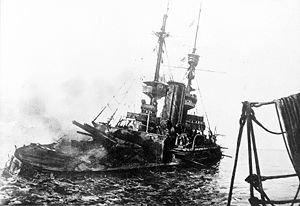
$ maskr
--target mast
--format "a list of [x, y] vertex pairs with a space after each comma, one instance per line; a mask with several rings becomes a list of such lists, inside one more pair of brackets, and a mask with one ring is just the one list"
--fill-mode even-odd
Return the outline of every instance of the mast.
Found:
[[154, 81], [149, 81], [143, 82], [147, 85], [143, 88], [143, 93], [150, 97], [150, 104], [143, 103], [141, 109], [142, 109], [142, 113], [147, 113], [151, 115], [152, 116], [156, 117], [157, 113], [157, 100], [165, 96], [166, 94], [167, 87], [164, 83], [159, 81], [160, 66], [161, 66], [162, 59], [163, 47], [165, 42], [165, 38], [169, 36], [169, 34], [165, 32], [166, 27], [167, 15], [169, 8], [169, 3], [168, 3], [166, 12], [163, 17], [163, 20], [161, 29], [159, 32], [155, 32], [155, 34], [158, 38], [158, 46], [157, 59], [154, 77]]
[[169, 8], [169, 4], [167, 7], [167, 10], [163, 17], [163, 20], [161, 30], [162, 31], [158, 32], [155, 33], [158, 38], [159, 48], [157, 55], [156, 69], [155, 72], [154, 81], [159, 81], [159, 76], [161, 61], [162, 60], [163, 46], [165, 42], [165, 38], [169, 36], [168, 35], [165, 31], [166, 25], [166, 21], [168, 16], [167, 15]]
[[202, 3], [201, 1], [198, 16], [198, 20], [197, 25], [194, 42], [192, 53], [188, 54], [188, 61], [189, 67], [187, 70], [188, 74], [187, 76], [187, 80], [188, 80], [185, 92], [185, 98], [183, 115], [182, 122], [185, 122], [188, 114], [188, 110], [192, 109], [196, 107], [197, 99], [197, 98], [196, 94], [190, 93], [196, 89], [193, 89], [192, 86], [192, 81], [195, 77], [195, 69], [198, 63], [199, 59], [199, 55], [196, 54], [196, 50], [198, 33], [199, 27], [200, 18]]
[[188, 77], [187, 90], [187, 94], [190, 94], [191, 91], [195, 91], [194, 90], [191, 85], [192, 83], [192, 81], [195, 77], [195, 69], [198, 63], [199, 59], [199, 55], [196, 54], [197, 39], [198, 35], [199, 26], [200, 18], [202, 3], [201, 1], [198, 15], [198, 19], [196, 31], [194, 42], [194, 45], [193, 50], [191, 54], [188, 54], [188, 62], [190, 66], [189, 65], [188, 72]]
[[196, 50], [197, 39], [199, 27], [200, 17], [202, 4], [200, 4], [199, 12], [198, 15], [198, 19], [196, 31], [195, 37], [194, 44], [193, 52], [191, 53], [195, 54]]
[[[194, 45], [192, 53], [188, 55], [188, 60], [189, 66], [188, 71], [188, 82], [186, 88], [184, 84], [177, 82], [168, 82], [168, 89], [165, 100], [165, 103], [162, 114], [162, 119], [166, 119], [170, 120], [174, 124], [185, 124], [188, 117], [188, 110], [195, 108], [197, 101], [197, 95], [190, 93], [195, 90], [191, 87], [192, 81], [195, 77], [195, 67], [198, 65], [199, 55], [196, 54], [197, 38], [198, 34], [200, 17], [201, 9], [201, 4], [200, 4], [197, 27], [194, 41]], [[193, 124], [196, 122], [202, 122], [200, 117], [193, 115], [192, 120], [189, 116], [189, 122]]]

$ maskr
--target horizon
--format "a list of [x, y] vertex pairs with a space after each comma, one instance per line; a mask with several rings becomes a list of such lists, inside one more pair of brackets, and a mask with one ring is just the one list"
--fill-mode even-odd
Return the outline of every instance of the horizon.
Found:
[[[153, 80], [156, 60], [155, 50], [157, 39], [152, 31], [159, 31], [163, 15], [166, 11], [167, 1], [105, 1], [43, 0], [5, 1], [1, 0], [1, 6], [0, 101], [0, 140], [3, 142], [1, 156], [14, 149], [14, 145], [20, 146], [34, 141], [42, 143], [52, 141], [64, 132], [72, 134], [77, 129], [71, 123], [73, 119], [82, 122], [90, 122], [106, 104], [114, 94], [124, 92], [119, 89], [123, 84], [137, 84], [128, 93], [126, 109], [139, 110], [141, 99], [148, 99], [141, 91], [141, 80]], [[296, 0], [285, 1], [281, 0], [274, 1], [268, 0], [246, 2], [213, 0], [215, 1], [203, 1], [198, 36], [197, 49], [200, 59], [196, 69], [211, 70], [227, 74], [195, 71], [204, 105], [197, 107], [199, 114], [207, 112], [211, 126], [227, 136], [218, 138], [222, 146], [234, 148], [239, 126], [238, 122], [242, 106], [241, 101], [260, 101], [265, 102], [298, 93], [300, 88], [300, 38], [300, 2]], [[199, 1], [193, 0], [188, 2], [179, 0], [170, 2], [166, 31], [171, 34], [166, 40], [165, 65], [188, 67], [186, 62], [180, 61], [192, 51], [199, 7]], [[279, 130], [274, 108], [259, 109], [256, 113], [258, 119], [271, 130]], [[258, 147], [265, 149], [284, 149], [281, 137], [277, 138], [271, 136], [258, 140]], [[181, 82], [185, 70], [172, 70], [172, 76]], [[170, 78], [170, 71], [162, 66], [161, 74]], [[265, 135], [261, 130], [254, 128], [259, 137]], [[197, 98], [201, 105], [200, 95], [196, 90]], [[193, 86], [197, 90], [196, 81]]]

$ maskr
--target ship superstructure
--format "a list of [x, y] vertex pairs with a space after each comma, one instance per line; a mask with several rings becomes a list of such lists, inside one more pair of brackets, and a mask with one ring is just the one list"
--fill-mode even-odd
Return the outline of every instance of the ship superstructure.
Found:
[[[149, 98], [148, 102], [142, 99], [141, 109], [140, 113], [127, 112], [125, 120], [126, 124], [121, 124], [122, 120], [115, 125], [111, 125], [111, 119], [107, 122], [96, 122], [96, 120], [105, 108], [102, 110], [92, 122], [92, 125], [86, 123], [82, 124], [76, 121], [72, 123], [85, 131], [78, 131], [78, 133], [92, 138], [92, 141], [79, 141], [64, 139], [49, 145], [32, 144], [16, 149], [14, 156], [9, 163], [6, 171], [15, 170], [18, 168], [26, 172], [28, 168], [34, 168], [40, 170], [65, 172], [63, 171], [74, 171], [78, 172], [87, 171], [105, 171], [120, 170], [136, 168], [144, 168], [183, 164], [187, 164], [201, 166], [214, 163], [220, 160], [222, 156], [221, 147], [215, 143], [216, 138], [210, 131], [206, 135], [203, 116], [188, 114], [188, 111], [196, 107], [197, 97], [192, 87], [192, 83], [195, 77], [195, 69], [198, 64], [199, 57], [196, 53], [196, 46], [200, 15], [201, 10], [200, 8], [193, 51], [188, 56], [188, 66], [187, 85], [181, 82], [171, 81], [165, 83], [160, 81], [160, 70], [165, 40], [169, 35], [166, 31], [167, 15], [167, 11], [164, 15], [161, 30], [155, 33], [158, 38], [158, 48], [156, 65], [153, 81], [144, 81], [143, 91]], [[158, 100], [164, 98], [164, 104], [161, 114], [158, 114]]]

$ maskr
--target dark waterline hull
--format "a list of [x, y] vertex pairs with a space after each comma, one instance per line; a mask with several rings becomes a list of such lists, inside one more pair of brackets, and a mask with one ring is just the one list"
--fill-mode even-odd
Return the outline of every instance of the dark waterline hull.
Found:
[[181, 166], [206, 167], [217, 162], [221, 159], [222, 155], [220, 147], [213, 147], [199, 148], [193, 151], [191, 149], [183, 148], [177, 148], [170, 151], [173, 153], [173, 161], [168, 163], [162, 163], [160, 159], [156, 162], [138, 163], [125, 163], [119, 166], [114, 166], [110, 167], [101, 165], [93, 168], [88, 168], [74, 169], [74, 162], [76, 162], [75, 157], [53, 150], [53, 144], [45, 145], [32, 144], [30, 145], [21, 147], [16, 150], [13, 157], [12, 157], [4, 171], [7, 174], [29, 174], [37, 172], [69, 173], [90, 173], [117, 172], [135, 170], [156, 169], [160, 169]]

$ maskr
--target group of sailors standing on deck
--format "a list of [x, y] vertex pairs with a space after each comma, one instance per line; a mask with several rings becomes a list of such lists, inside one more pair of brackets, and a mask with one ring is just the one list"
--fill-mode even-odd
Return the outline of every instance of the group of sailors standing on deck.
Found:
[[215, 135], [214, 136], [210, 130], [207, 137], [204, 133], [205, 125], [199, 130], [186, 127], [184, 132], [184, 129], [182, 125], [178, 124], [175, 126], [172, 125], [171, 121], [167, 120], [165, 124], [162, 124], [162, 128], [164, 128], [163, 133], [166, 137], [163, 144], [163, 162], [169, 162], [172, 158], [172, 153], [170, 150], [174, 149], [175, 147], [186, 148], [194, 149], [197, 144], [197, 146], [201, 145], [205, 145], [214, 144], [216, 140]]

